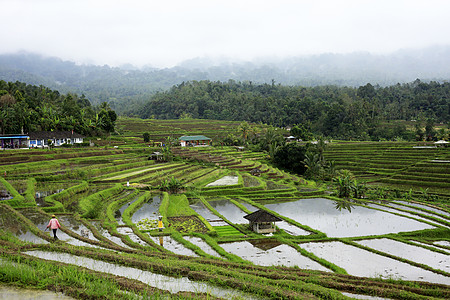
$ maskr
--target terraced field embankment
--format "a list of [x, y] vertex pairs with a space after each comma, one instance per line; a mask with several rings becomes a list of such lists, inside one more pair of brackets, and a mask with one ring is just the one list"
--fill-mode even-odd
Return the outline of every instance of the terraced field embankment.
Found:
[[[267, 165], [264, 153], [253, 153], [225, 147], [188, 149], [174, 148], [175, 160], [169, 163], [147, 160], [153, 149], [133, 145], [129, 147], [99, 149], [23, 150], [5, 153], [0, 175], [6, 173], [0, 187], [6, 197], [0, 201], [0, 281], [5, 284], [59, 291], [78, 299], [138, 299], [142, 298], [195, 299], [345, 299], [362, 295], [396, 299], [449, 299], [450, 212], [444, 205], [438, 206], [423, 202], [361, 200], [347, 201], [331, 196], [326, 186], [309, 181]], [[371, 162], [374, 170], [356, 175], [370, 175], [369, 181], [394, 180], [402, 174], [413, 177], [424, 161], [413, 162], [413, 158], [401, 159], [412, 163], [401, 174], [396, 167], [380, 166], [380, 158], [360, 157]], [[275, 232], [268, 234], [255, 233], [245, 216], [260, 210], [274, 216], [277, 221], [261, 222], [260, 228], [275, 228]], [[57, 233], [60, 240], [54, 240], [46, 229], [51, 214], [55, 214], [63, 226]], [[441, 166], [432, 169], [429, 182], [446, 178]], [[177, 184], [178, 190], [170, 193], [160, 190], [164, 182]], [[354, 151], [343, 148], [341, 152], [333, 150], [328, 154], [344, 162], [343, 153]], [[436, 151], [433, 159], [444, 159], [447, 154]], [[25, 158], [29, 152], [34, 160]], [[381, 169], [390, 171], [382, 174]]]

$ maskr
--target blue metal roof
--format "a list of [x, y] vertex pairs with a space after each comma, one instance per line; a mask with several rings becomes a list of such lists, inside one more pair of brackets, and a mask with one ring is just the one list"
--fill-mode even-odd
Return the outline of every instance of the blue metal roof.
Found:
[[25, 135], [14, 135], [16, 136], [12, 135], [14, 136], [0, 136], [0, 139], [29, 139], [29, 136]]

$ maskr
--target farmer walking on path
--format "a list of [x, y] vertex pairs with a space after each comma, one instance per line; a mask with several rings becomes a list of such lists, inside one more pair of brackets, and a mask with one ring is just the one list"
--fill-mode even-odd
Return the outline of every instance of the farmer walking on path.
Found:
[[52, 230], [54, 235], [54, 239], [56, 240], [58, 239], [56, 235], [57, 229], [61, 227], [55, 215], [52, 215], [52, 219], [50, 220], [48, 225], [47, 226], [48, 229], [50, 227]]

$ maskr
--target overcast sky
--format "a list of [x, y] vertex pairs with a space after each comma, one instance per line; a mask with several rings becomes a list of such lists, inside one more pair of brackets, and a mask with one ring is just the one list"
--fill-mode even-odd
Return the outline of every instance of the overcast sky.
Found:
[[8, 0], [0, 0], [0, 22], [1, 34], [0, 53], [8, 53], [23, 50], [83, 63], [118, 65], [128, 63], [140, 66], [147, 64], [159, 67], [172, 66], [186, 59], [207, 56], [222, 56], [243, 59], [271, 56], [282, 57], [329, 52], [340, 53], [367, 51], [374, 53], [388, 53], [399, 49], [427, 47], [433, 45], [450, 45], [450, 0], [307, 0], [224, 0]]

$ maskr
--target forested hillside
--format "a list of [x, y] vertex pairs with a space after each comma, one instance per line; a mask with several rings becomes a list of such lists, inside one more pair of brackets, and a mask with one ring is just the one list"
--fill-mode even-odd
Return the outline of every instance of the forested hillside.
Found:
[[104, 103], [97, 107], [92, 107], [88, 99], [83, 95], [70, 94], [63, 95], [46, 87], [29, 85], [19, 82], [12, 83], [0, 80], [0, 134], [17, 133], [26, 133], [34, 131], [73, 130], [78, 133], [85, 135], [93, 135], [101, 133], [114, 131], [114, 124], [117, 117], [115, 112], [111, 110], [108, 104]]
[[[407, 131], [405, 125], [391, 125], [386, 123], [396, 120], [416, 120], [417, 133], [425, 128], [425, 123], [449, 122], [450, 94], [450, 83], [441, 83], [435, 82], [425, 83], [418, 80], [408, 84], [399, 84], [387, 87], [374, 86], [367, 84], [358, 88], [331, 86], [305, 87], [295, 86], [284, 86], [276, 83], [259, 85], [248, 82], [236, 82], [231, 80], [227, 82], [195, 81], [185, 82], [173, 87], [169, 91], [156, 94], [141, 108], [132, 110], [129, 114], [145, 118], [170, 119], [188, 117], [204, 119], [233, 120], [265, 123], [277, 126], [286, 126], [302, 123], [314, 133], [345, 139], [377, 139], [382, 138], [391, 139], [397, 137], [413, 140], [414, 135]], [[435, 138], [432, 125], [427, 134], [429, 139]], [[425, 132], [418, 138], [425, 138]]]
[[416, 50], [403, 50], [387, 55], [375, 55], [368, 53], [334, 54], [324, 54], [308, 56], [265, 59], [244, 62], [225, 59], [196, 58], [181, 63], [177, 66], [168, 68], [157, 68], [145, 66], [140, 68], [129, 65], [118, 67], [87, 65], [28, 53], [0, 54], [0, 80], [13, 82], [18, 81], [36, 85], [43, 85], [63, 93], [85, 94], [94, 106], [106, 101], [120, 114], [131, 107], [135, 107], [147, 100], [149, 96], [186, 81], [200, 80], [220, 81], [225, 82], [229, 80], [252, 82], [258, 84], [270, 83], [274, 81], [283, 85], [299, 85], [308, 87], [324, 85], [349, 86], [356, 87], [369, 83], [384, 86], [409, 82], [419, 78], [424, 81], [440, 81], [450, 79], [450, 48], [442, 46]]

